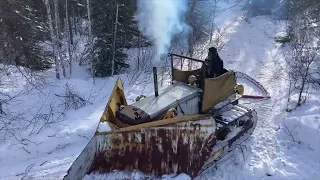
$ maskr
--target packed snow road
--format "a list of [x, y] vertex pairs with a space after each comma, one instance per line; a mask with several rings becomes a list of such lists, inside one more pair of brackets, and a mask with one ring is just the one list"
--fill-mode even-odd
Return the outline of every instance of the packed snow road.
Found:
[[[208, 170], [199, 176], [199, 179], [219, 179], [223, 180], [236, 179], [242, 180], [265, 179], [315, 179], [319, 176], [320, 162], [320, 156], [315, 154], [319, 151], [314, 149], [310, 152], [304, 151], [306, 144], [288, 141], [290, 134], [286, 131], [291, 131], [283, 124], [283, 120], [288, 116], [285, 112], [288, 88], [286, 77], [281, 68], [283, 68], [285, 61], [279, 46], [275, 44], [274, 35], [283, 30], [282, 24], [274, 24], [271, 20], [266, 17], [257, 17], [250, 20], [250, 22], [244, 21], [238, 26], [234, 33], [230, 35], [230, 42], [226, 47], [221, 56], [230, 68], [246, 73], [264, 85], [267, 90], [270, 91], [271, 99], [262, 101], [242, 101], [243, 105], [253, 108], [257, 111], [259, 119], [256, 129], [248, 143], [242, 145], [228, 156], [220, 161], [217, 165]], [[250, 94], [258, 94], [259, 90], [249, 86], [245, 86]], [[295, 160], [300, 156], [309, 159], [306, 161]], [[308, 157], [306, 154], [314, 154]], [[320, 114], [319, 108], [317, 113]], [[316, 137], [315, 141], [319, 140]], [[299, 167], [304, 169], [299, 170]]]

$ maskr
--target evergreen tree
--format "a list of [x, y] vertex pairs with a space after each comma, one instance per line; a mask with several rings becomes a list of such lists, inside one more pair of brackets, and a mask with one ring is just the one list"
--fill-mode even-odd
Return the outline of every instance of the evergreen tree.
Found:
[[8, 64], [14, 64], [30, 68], [34, 70], [40, 70], [44, 69], [49, 68], [50, 64], [49, 60], [45, 59], [43, 51], [40, 43], [48, 37], [46, 25], [43, 21], [41, 17], [39, 16], [40, 10], [35, 8], [41, 6], [42, 1], [38, 1], [37, 7], [33, 0], [26, 0], [22, 3], [17, 0], [1, 0], [0, 5], [0, 62]]
[[94, 51], [94, 55], [93, 66], [95, 75], [100, 77], [107, 76], [111, 75], [112, 71], [113, 44], [114, 38], [116, 15], [117, 8], [117, 4], [123, 4], [123, 6], [119, 6], [118, 13], [118, 21], [116, 35], [117, 33], [116, 40], [114, 64], [114, 74], [118, 74], [124, 72], [130, 66], [124, 61], [127, 57], [123, 50], [126, 45], [125, 41], [126, 42], [131, 42], [133, 37], [132, 33], [130, 33], [130, 29], [134, 29], [134, 25], [133, 17], [135, 10], [134, 2], [129, 0], [91, 0], [92, 26], [94, 41], [93, 47]]

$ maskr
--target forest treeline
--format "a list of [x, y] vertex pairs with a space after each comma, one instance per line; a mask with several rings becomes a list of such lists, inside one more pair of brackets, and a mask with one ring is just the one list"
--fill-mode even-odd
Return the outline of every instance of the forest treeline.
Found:
[[[0, 5], [0, 63], [26, 67], [37, 71], [55, 67], [57, 79], [66, 77], [72, 73], [72, 63], [76, 62], [87, 67], [93, 76], [103, 77], [121, 73], [128, 69], [129, 65], [126, 61], [127, 56], [124, 48], [140, 48], [144, 46], [152, 45], [152, 40], [145, 37], [139, 30], [135, 16], [137, 9], [136, 0], [26, 0], [22, 3], [18, 0], [1, 0]], [[313, 30], [313, 36], [318, 35], [319, 14], [320, 2], [316, 0], [233, 0], [234, 1], [245, 2], [249, 17], [261, 15], [269, 15], [282, 20], [289, 20], [288, 37], [278, 37], [278, 41], [287, 42], [295, 38], [296, 27], [302, 26]], [[192, 30], [187, 36], [187, 50], [181, 48], [177, 40], [182, 37], [178, 35], [173, 37], [172, 48], [185, 55], [196, 56], [196, 47], [210, 37], [210, 42], [222, 49], [224, 45], [219, 40], [219, 36], [212, 40], [213, 32], [219, 27], [215, 27], [215, 19], [223, 9], [217, 7], [220, 1], [230, 2], [231, 0], [207, 0], [214, 5], [209, 12], [202, 12], [198, 6], [203, 0], [188, 0], [188, 9], [185, 20]], [[137, 64], [141, 63], [141, 57], [137, 57]]]

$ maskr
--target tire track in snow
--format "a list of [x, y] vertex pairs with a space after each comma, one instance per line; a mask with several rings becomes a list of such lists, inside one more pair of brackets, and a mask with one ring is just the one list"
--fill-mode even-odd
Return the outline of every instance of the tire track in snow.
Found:
[[253, 19], [255, 27], [248, 23], [243, 21], [241, 25], [237, 26], [237, 31], [231, 35], [231, 39], [225, 50], [222, 54], [222, 57], [232, 69], [246, 73], [254, 78], [265, 86], [270, 91], [272, 99], [265, 101], [260, 101], [255, 103], [241, 102], [246, 106], [256, 110], [258, 114], [258, 123], [256, 128], [249, 141], [245, 143], [234, 151], [228, 158], [210, 169], [202, 174], [199, 179], [243, 179], [247, 180], [249, 179], [266, 178], [274, 175], [275, 171], [273, 163], [277, 156], [277, 130], [278, 128], [277, 119], [281, 118], [282, 108], [282, 100], [285, 88], [280, 88], [285, 86], [285, 82], [273, 79], [273, 73], [264, 65], [270, 64], [274, 67], [277, 65], [273, 64], [273, 58], [270, 54], [277, 51], [274, 40], [262, 33], [261, 28], [270, 22], [262, 18], [260, 19]]
[[35, 163], [34, 168], [30, 170], [27, 174], [22, 173], [24, 172], [17, 174], [19, 175], [10, 175], [2, 177], [1, 180], [16, 180], [27, 179], [25, 178], [32, 180], [40, 180], [44, 179], [49, 180], [63, 179], [63, 177], [66, 173], [71, 164], [71, 163], [77, 158], [73, 156], [62, 159], [56, 160], [50, 162], [42, 161], [38, 163]]

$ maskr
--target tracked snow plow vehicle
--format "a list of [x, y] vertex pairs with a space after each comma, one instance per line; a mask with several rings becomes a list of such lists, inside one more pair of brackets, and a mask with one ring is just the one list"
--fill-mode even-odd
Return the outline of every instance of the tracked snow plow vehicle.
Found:
[[[159, 92], [157, 82], [157, 73], [154, 73], [155, 94], [129, 105], [126, 100], [123, 86], [120, 79], [117, 80], [107, 105], [100, 120], [100, 124], [94, 136], [72, 165], [63, 179], [72, 180], [82, 179], [86, 174], [97, 173], [101, 174], [111, 172], [115, 170], [130, 172], [134, 170], [138, 170], [146, 174], [159, 175], [177, 173], [185, 173], [194, 178], [200, 173], [215, 163], [235, 147], [248, 139], [255, 129], [257, 122], [257, 115], [256, 111], [239, 104], [239, 100], [243, 94], [245, 88], [237, 83], [235, 73], [231, 70], [227, 70], [221, 75], [217, 77], [200, 79], [202, 85], [200, 87], [189, 84], [190, 77], [198, 77], [202, 72], [201, 68], [193, 70], [182, 70], [175, 67], [173, 61], [175, 57], [182, 58], [202, 63], [203, 61], [170, 53], [171, 59], [171, 84]], [[102, 128], [106, 124], [109, 129]]]

